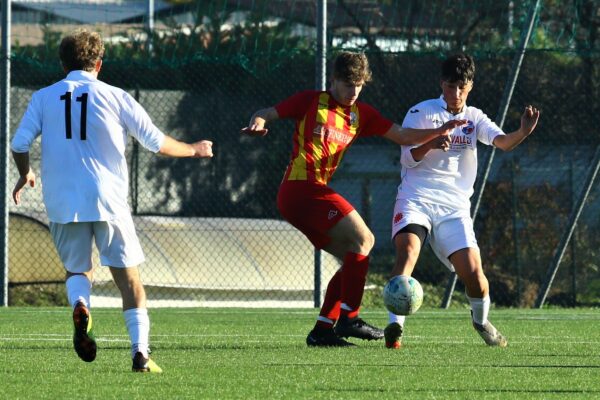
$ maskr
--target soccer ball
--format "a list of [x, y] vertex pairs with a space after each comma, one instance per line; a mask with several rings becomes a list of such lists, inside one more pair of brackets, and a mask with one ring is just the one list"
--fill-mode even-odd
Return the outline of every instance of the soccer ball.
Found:
[[421, 307], [423, 300], [423, 291], [419, 282], [412, 277], [400, 276], [396, 276], [390, 279], [384, 288], [383, 295], [384, 304], [389, 311], [397, 315], [408, 315], [413, 314]]

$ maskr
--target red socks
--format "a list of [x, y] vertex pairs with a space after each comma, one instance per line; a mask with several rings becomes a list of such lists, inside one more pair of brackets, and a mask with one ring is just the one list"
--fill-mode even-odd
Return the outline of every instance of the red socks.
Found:
[[348, 252], [344, 259], [342, 268], [341, 309], [341, 315], [350, 318], [358, 316], [359, 310], [363, 296], [365, 283], [369, 265], [369, 257], [364, 255]]
[[331, 329], [335, 323], [339, 319], [341, 302], [342, 272], [340, 268], [333, 276], [330, 280], [325, 294], [325, 298], [319, 314], [319, 316], [315, 327], [320, 328], [327, 328]]
[[351, 318], [358, 316], [359, 310], [363, 295], [369, 263], [369, 257], [364, 255], [348, 252], [344, 258], [342, 268], [335, 273], [329, 282], [319, 316], [315, 326], [317, 328], [327, 328], [331, 329], [341, 315]]

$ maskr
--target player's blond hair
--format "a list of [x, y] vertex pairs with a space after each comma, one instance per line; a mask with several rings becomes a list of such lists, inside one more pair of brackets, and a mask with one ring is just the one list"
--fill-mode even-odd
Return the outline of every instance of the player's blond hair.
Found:
[[361, 85], [371, 81], [372, 75], [367, 57], [364, 53], [350, 52], [346, 51], [338, 54], [333, 63], [333, 78], [341, 80], [356, 85]]
[[83, 29], [78, 29], [65, 36], [62, 40], [59, 49], [59, 57], [64, 68], [68, 71], [80, 70], [91, 71], [94, 69], [96, 62], [102, 58], [105, 50], [103, 41], [99, 33]]

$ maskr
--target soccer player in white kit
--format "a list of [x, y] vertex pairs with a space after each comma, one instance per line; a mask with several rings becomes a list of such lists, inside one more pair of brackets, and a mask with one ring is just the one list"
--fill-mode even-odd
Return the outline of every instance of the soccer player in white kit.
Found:
[[[459, 54], [448, 58], [442, 63], [441, 84], [442, 94], [439, 98], [427, 100], [416, 105], [409, 110], [403, 122], [403, 127], [414, 128], [435, 128], [452, 119], [467, 119], [467, 124], [457, 128], [449, 136], [436, 138], [420, 146], [401, 146], [401, 183], [398, 190], [392, 222], [392, 237], [396, 250], [396, 260], [391, 276], [411, 276], [422, 246], [428, 235], [433, 251], [448, 268], [455, 271], [465, 285], [467, 298], [471, 304], [473, 325], [487, 345], [505, 347], [508, 341], [488, 320], [490, 304], [489, 285], [482, 269], [482, 264], [470, 214], [470, 201], [477, 172], [477, 141], [507, 151], [512, 150], [534, 131], [539, 117], [539, 112], [535, 107], [527, 106], [522, 114], [519, 130], [506, 134], [479, 109], [466, 105], [467, 98], [473, 87], [475, 65], [472, 56]], [[400, 348], [404, 327], [405, 317], [389, 313], [389, 325], [384, 329], [387, 348]]]
[[150, 324], [146, 307], [146, 294], [136, 266], [145, 260], [135, 229], [128, 204], [128, 177], [125, 150], [129, 133], [150, 151], [173, 157], [212, 157], [212, 142], [204, 140], [189, 144], [178, 141], [162, 132], [154, 125], [146, 112], [127, 92], [97, 80], [102, 64], [104, 45], [100, 34], [82, 29], [63, 37], [58, 53], [67, 78], [34, 93], [10, 146], [20, 175], [13, 191], [13, 200], [19, 205], [25, 185], [34, 186], [37, 179], [29, 164], [29, 150], [34, 140], [41, 135], [41, 175], [43, 182], [43, 197], [49, 218], [51, 235], [66, 271], [66, 289], [69, 302], [73, 308], [74, 334], [74, 347], [80, 358], [87, 362], [95, 360], [97, 347], [92, 331], [92, 318], [89, 310], [92, 281], [92, 242], [96, 243], [100, 256], [101, 265], [109, 267], [114, 280], [121, 293], [125, 322], [132, 344], [132, 370], [139, 372], [162, 372], [161, 368], [149, 358], [148, 347]]

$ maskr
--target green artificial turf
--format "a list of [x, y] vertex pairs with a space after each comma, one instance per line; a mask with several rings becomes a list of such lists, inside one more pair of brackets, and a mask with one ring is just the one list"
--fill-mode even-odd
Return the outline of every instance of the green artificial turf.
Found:
[[[600, 311], [591, 309], [492, 310], [490, 319], [508, 338], [509, 346], [504, 349], [487, 347], [471, 327], [468, 310], [423, 309], [407, 319], [403, 344], [400, 350], [385, 349], [383, 343], [352, 340], [358, 347], [333, 349], [307, 348], [304, 339], [314, 323], [317, 310], [281, 309], [150, 309], [152, 357], [164, 370], [163, 375], [131, 373], [129, 342], [120, 310], [113, 309], [92, 309], [94, 332], [98, 340], [98, 358], [91, 364], [78, 359], [72, 347], [72, 321], [68, 308], [10, 308], [0, 309], [0, 398], [13, 399], [293, 399], [533, 399], [600, 398]], [[383, 327], [387, 322], [387, 314], [380, 310], [365, 310], [362, 314], [367, 321]]]

